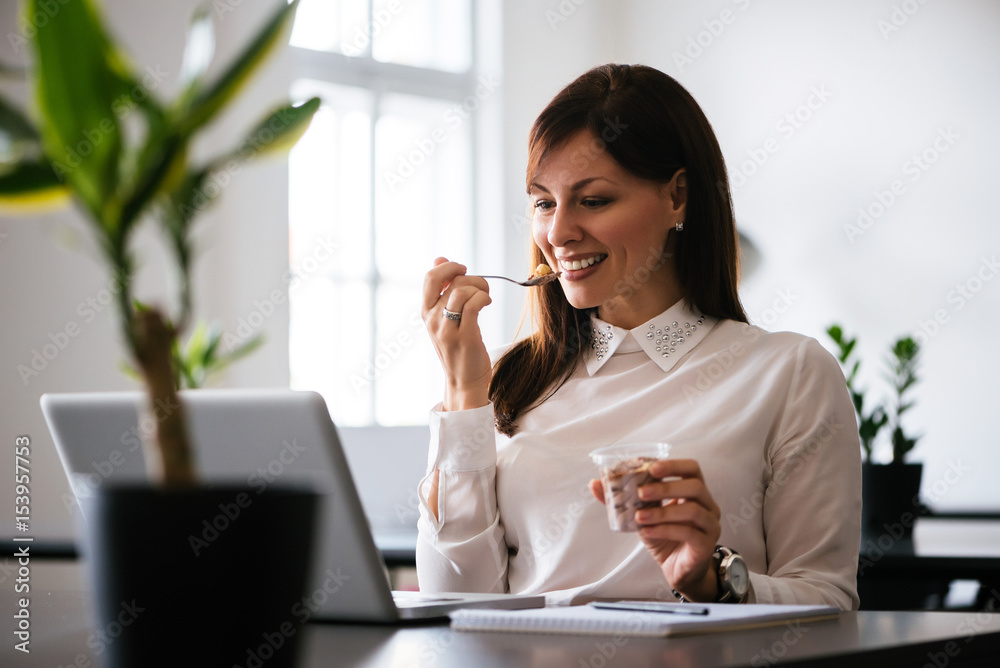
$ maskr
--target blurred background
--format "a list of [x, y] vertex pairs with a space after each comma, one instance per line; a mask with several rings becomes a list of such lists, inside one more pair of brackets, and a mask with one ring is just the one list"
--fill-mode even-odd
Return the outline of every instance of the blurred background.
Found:
[[[717, 133], [730, 171], [733, 202], [748, 254], [741, 294], [752, 321], [768, 330], [791, 330], [815, 337], [832, 349], [824, 330], [835, 321], [860, 340], [861, 380], [873, 401], [890, 395], [883, 375], [890, 342], [912, 334], [925, 350], [907, 430], [923, 436], [907, 460], [924, 463], [923, 496], [933, 509], [1000, 511], [996, 414], [1000, 361], [995, 342], [1000, 310], [1000, 221], [995, 204], [1000, 100], [1000, 4], [990, 0], [684, 1], [676, 0], [303, 0], [289, 44], [198, 147], [207, 155], [238, 140], [268, 101], [319, 94], [325, 103], [306, 136], [287, 158], [251, 164], [215, 185], [225, 194], [198, 223], [199, 256], [195, 265], [196, 313], [222, 326], [227, 347], [262, 332], [265, 345], [216, 379], [220, 387], [288, 387], [322, 391], [362, 470], [385, 465], [364, 442], [402, 443], [402, 460], [419, 475], [427, 443], [420, 426], [440, 396], [441, 376], [418, 314], [422, 276], [439, 254], [466, 263], [473, 272], [526, 277], [529, 228], [524, 181], [527, 131], [538, 112], [561, 87], [594, 65], [612, 61], [649, 64], [677, 78], [701, 104]], [[80, 216], [68, 209], [32, 218], [0, 218], [0, 440], [12, 447], [16, 435], [30, 435], [33, 447], [33, 519], [37, 537], [67, 537], [72, 531], [68, 487], [39, 408], [40, 394], [136, 388], [117, 368], [123, 354], [110, 308], [114, 290]], [[173, 96], [193, 1], [105, 0], [106, 13], [153, 96]], [[273, 8], [273, 3], [219, 0], [214, 5], [219, 67]], [[500, 347], [516, 336], [524, 291], [497, 285], [482, 324], [489, 347]], [[159, 238], [141, 237], [138, 296], [152, 302], [173, 292]], [[0, 0], [0, 63], [26, 64], [17, 1]], [[415, 519], [414, 498], [368, 511], [403, 525]], [[0, 498], [13, 499], [12, 475], [2, 477]], [[15, 85], [4, 88], [24, 102], [29, 92]]]

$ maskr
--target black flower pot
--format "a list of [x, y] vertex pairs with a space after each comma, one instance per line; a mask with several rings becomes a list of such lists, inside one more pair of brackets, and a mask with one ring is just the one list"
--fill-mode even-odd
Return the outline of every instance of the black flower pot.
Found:
[[912, 536], [915, 520], [926, 511], [919, 499], [919, 494], [922, 472], [922, 464], [874, 464], [866, 461], [862, 467], [862, 489], [863, 505], [862, 544], [872, 540], [882, 547], [891, 543], [891, 549], [886, 551], [912, 551]]
[[87, 524], [86, 547], [97, 621], [91, 648], [105, 666], [124, 667], [193, 665], [224, 668], [258, 666], [293, 667], [302, 630], [290, 611], [305, 592], [311, 556], [317, 496], [313, 490], [293, 488], [251, 488], [242, 484], [174, 490], [134, 484], [103, 487], [92, 497], [80, 500]]

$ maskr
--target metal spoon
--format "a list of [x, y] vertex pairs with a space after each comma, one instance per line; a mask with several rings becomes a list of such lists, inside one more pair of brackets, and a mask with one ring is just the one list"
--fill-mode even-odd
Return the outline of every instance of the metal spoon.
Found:
[[540, 276], [536, 276], [524, 281], [519, 281], [508, 277], [491, 275], [480, 275], [479, 277], [486, 279], [492, 278], [505, 280], [522, 286], [529, 287], [543, 285], [558, 279], [562, 272], [554, 272]]

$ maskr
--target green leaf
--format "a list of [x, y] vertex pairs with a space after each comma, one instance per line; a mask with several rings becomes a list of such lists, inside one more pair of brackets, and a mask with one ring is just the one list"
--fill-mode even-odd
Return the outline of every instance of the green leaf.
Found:
[[60, 181], [48, 163], [22, 162], [0, 175], [0, 210], [20, 213], [45, 211], [66, 205], [69, 201], [70, 192]]
[[321, 105], [320, 98], [314, 97], [297, 106], [292, 104], [285, 105], [276, 109], [269, 114], [249, 133], [236, 150], [212, 162], [216, 169], [220, 169], [224, 164], [233, 159], [245, 161], [264, 154], [290, 150], [307, 130], [313, 117]]
[[207, 369], [212, 372], [220, 371], [235, 362], [247, 356], [263, 344], [264, 338], [262, 334], [258, 334], [222, 355], [215, 359]]
[[202, 363], [204, 356], [204, 352], [207, 346], [208, 336], [208, 327], [203, 323], [198, 323], [195, 327], [184, 347], [184, 358]]
[[860, 360], [856, 360], [853, 365], [847, 379], [848, 386], [852, 386], [855, 380], [859, 370], [860, 366]]
[[119, 234], [124, 238], [137, 221], [140, 216], [159, 194], [169, 187], [173, 175], [184, 168], [187, 154], [186, 145], [177, 135], [158, 138], [148, 144], [140, 160], [143, 164], [137, 171], [142, 173], [122, 206], [120, 217], [123, 227]]
[[227, 168], [232, 160], [245, 162], [261, 154], [274, 152], [292, 146], [306, 131], [321, 102], [319, 98], [313, 98], [297, 106], [291, 104], [282, 106], [268, 114], [252, 131], [236, 150], [212, 160], [207, 167], [187, 172], [173, 191], [169, 193], [164, 211], [164, 219], [178, 255], [183, 255], [182, 247], [192, 221], [197, 214], [209, 206], [215, 197], [205, 186], [213, 175]]
[[[36, 103], [43, 120], [40, 129], [46, 151], [57, 173], [73, 188], [92, 215], [104, 225], [109, 235], [115, 233], [116, 217], [106, 212], [115, 210], [114, 194], [118, 184], [118, 167], [122, 143], [119, 121], [114, 111], [114, 101], [129, 92], [132, 80], [108, 39], [91, 0], [78, 0], [57, 6], [59, 11], [46, 13], [48, 20], [37, 28], [37, 35], [33, 42], [35, 49]], [[29, 15], [41, 15], [47, 8], [42, 0], [28, 0], [26, 10]]]
[[126, 376], [137, 381], [143, 381], [143, 375], [133, 365], [125, 361], [121, 361], [119, 364], [119, 370]]
[[216, 353], [222, 338], [222, 332], [217, 327], [212, 327], [209, 339], [203, 355], [203, 360], [206, 367], [210, 367], [217, 362]]
[[178, 120], [183, 135], [188, 135], [207, 123], [242, 89], [268, 57], [287, 41], [287, 36], [290, 32], [299, 0], [294, 0], [290, 4], [282, 5], [242, 53], [230, 65], [213, 85], [199, 90], [188, 103], [183, 101], [173, 109], [175, 116]]

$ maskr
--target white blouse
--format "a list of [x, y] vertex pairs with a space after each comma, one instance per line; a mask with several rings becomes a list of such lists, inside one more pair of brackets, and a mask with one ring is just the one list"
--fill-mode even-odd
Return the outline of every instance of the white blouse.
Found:
[[[590, 495], [588, 481], [599, 476], [588, 452], [615, 443], [665, 441], [671, 445], [670, 456], [698, 460], [709, 490], [722, 511], [720, 543], [742, 554], [751, 572], [750, 603], [826, 603], [857, 610], [856, 574], [860, 531], [860, 447], [854, 412], [838, 362], [814, 339], [788, 332], [770, 333], [751, 325], [697, 315], [682, 301], [631, 332], [594, 319], [593, 345], [564, 385], [545, 402], [521, 416], [517, 433], [511, 439], [494, 431], [493, 406], [453, 412], [432, 411], [428, 474], [421, 483], [417, 571], [421, 590], [546, 594], [549, 604], [572, 604], [599, 597], [673, 599], [668, 582], [636, 534], [611, 532], [604, 506]], [[437, 520], [426, 503], [433, 470], [440, 469]]]

